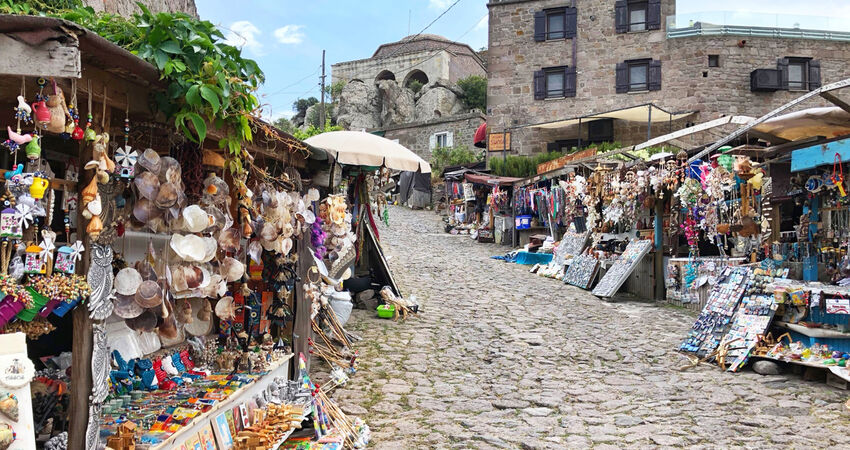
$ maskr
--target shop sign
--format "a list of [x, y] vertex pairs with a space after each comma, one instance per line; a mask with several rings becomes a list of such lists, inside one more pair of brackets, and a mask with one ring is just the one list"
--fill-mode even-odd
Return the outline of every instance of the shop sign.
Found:
[[552, 171], [563, 167], [572, 161], [596, 155], [598, 149], [594, 148], [589, 148], [567, 155], [561, 157], [538, 165], [537, 169], [537, 173], [540, 174]]
[[488, 135], [488, 151], [501, 151], [510, 150], [511, 146], [511, 133], [507, 132], [501, 133], [495, 132]]

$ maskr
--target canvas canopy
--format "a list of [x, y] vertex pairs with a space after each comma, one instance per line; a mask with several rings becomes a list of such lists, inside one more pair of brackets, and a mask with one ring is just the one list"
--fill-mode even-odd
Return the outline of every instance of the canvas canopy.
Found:
[[324, 150], [340, 164], [362, 166], [386, 167], [394, 170], [430, 173], [431, 169], [429, 163], [405, 147], [393, 141], [370, 133], [355, 131], [336, 131], [319, 134], [303, 141], [311, 146]]

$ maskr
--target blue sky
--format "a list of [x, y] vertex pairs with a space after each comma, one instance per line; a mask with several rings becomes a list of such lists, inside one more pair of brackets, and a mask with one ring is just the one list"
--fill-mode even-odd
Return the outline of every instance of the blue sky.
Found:
[[[319, 70], [322, 48], [328, 52], [326, 57], [328, 77], [332, 63], [370, 57], [380, 44], [396, 41], [407, 35], [417, 33], [450, 6], [456, 0], [310, 0], [304, 1], [282, 0], [196, 0], [199, 16], [220, 26], [234, 44], [241, 47], [246, 55], [257, 60], [267, 77], [265, 85], [260, 89], [261, 100], [264, 104], [264, 117], [271, 118], [292, 116], [291, 105], [295, 99], [319, 95]], [[820, 29], [824, 21], [807, 18], [803, 15], [831, 16], [831, 23], [847, 30], [850, 19], [850, 0], [819, 0], [817, 9], [813, 9], [811, 3], [791, 0], [678, 0], [677, 13], [684, 14], [705, 11], [737, 11], [739, 20], [770, 21], [761, 14], [739, 14], [745, 12], [799, 15], [801, 24], [813, 24]], [[461, 0], [426, 31], [467, 43], [476, 50], [487, 45], [487, 0]], [[718, 21], [716, 16], [706, 16], [706, 20]]]

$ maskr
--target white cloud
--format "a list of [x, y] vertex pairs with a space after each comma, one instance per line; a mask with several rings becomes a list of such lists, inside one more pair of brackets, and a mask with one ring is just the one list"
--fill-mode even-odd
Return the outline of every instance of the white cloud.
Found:
[[485, 14], [474, 27], [474, 31], [478, 31], [485, 30], [488, 28], [488, 24], [489, 14]]
[[262, 33], [254, 24], [249, 21], [237, 21], [230, 25], [225, 35], [225, 42], [236, 47], [247, 50], [257, 55], [263, 55], [263, 44], [256, 39]]
[[453, 0], [429, 0], [429, 7], [439, 10], [444, 10], [448, 8], [453, 2]]
[[299, 31], [304, 27], [301, 25], [286, 25], [275, 30], [274, 33], [275, 38], [282, 44], [298, 44], [302, 42], [305, 36], [303, 32]]

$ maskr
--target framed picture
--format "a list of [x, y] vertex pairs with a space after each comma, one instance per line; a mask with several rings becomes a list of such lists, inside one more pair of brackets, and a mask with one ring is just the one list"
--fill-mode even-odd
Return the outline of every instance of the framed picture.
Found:
[[213, 429], [219, 450], [228, 450], [232, 449], [234, 444], [233, 437], [226, 415], [226, 413], [222, 413], [214, 418], [213, 423]]

